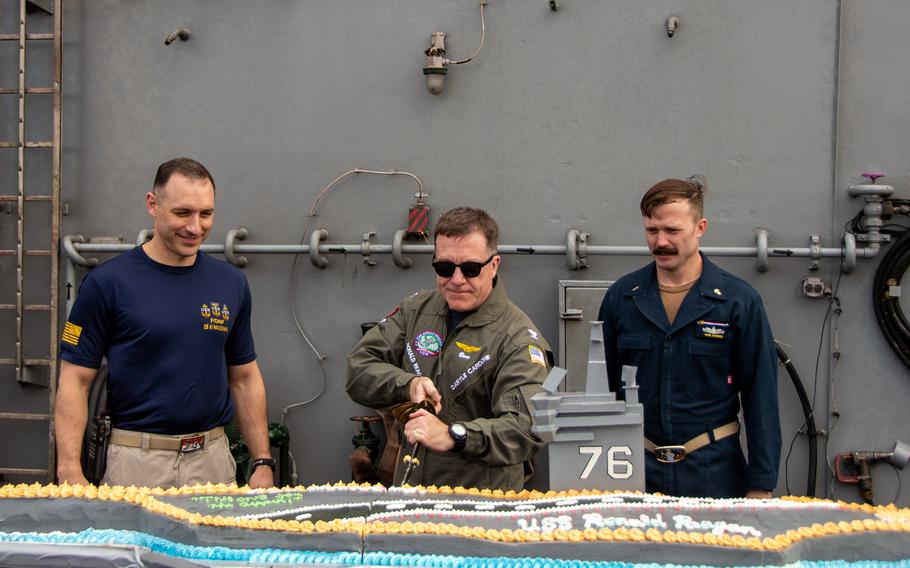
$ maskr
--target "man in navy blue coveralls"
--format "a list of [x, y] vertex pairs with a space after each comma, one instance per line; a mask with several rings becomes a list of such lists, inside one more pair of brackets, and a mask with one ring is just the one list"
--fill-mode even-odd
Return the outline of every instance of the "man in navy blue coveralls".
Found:
[[[649, 189], [641, 203], [646, 239], [655, 262], [621, 278], [608, 289], [600, 310], [611, 390], [622, 393], [619, 382], [623, 365], [636, 366], [645, 421], [647, 491], [681, 496], [770, 498], [777, 481], [781, 442], [778, 409], [776, 352], [767, 318], [759, 295], [748, 283], [716, 266], [699, 252], [699, 243], [708, 226], [703, 214], [704, 183], [694, 178], [689, 180], [666, 179]], [[738, 417], [741, 402], [749, 455], [747, 462], [741, 449]]]

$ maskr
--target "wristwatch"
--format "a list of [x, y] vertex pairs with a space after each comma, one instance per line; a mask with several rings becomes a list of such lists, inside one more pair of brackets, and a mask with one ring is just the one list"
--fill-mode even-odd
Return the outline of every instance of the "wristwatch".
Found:
[[448, 431], [454, 442], [454, 446], [451, 451], [456, 452], [461, 452], [465, 447], [467, 439], [467, 429], [462, 423], [454, 423], [449, 426]]
[[260, 466], [264, 465], [270, 467], [273, 472], [276, 470], [275, 461], [273, 458], [258, 458], [253, 460], [251, 464], [251, 472], [253, 472]]

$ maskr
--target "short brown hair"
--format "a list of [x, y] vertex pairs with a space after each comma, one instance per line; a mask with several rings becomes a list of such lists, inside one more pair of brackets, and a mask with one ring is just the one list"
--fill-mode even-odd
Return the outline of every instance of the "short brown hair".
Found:
[[208, 180], [215, 190], [215, 183], [209, 171], [199, 162], [193, 159], [184, 157], [180, 157], [162, 163], [158, 168], [153, 187], [156, 192], [163, 188], [174, 174], [179, 174], [187, 178], [195, 181]]
[[466, 207], [458, 207], [445, 212], [438, 220], [434, 233], [434, 239], [440, 235], [453, 238], [464, 237], [476, 231], [480, 232], [486, 239], [489, 250], [496, 252], [498, 243], [499, 227], [495, 220], [487, 213], [481, 209]]
[[701, 176], [693, 176], [685, 180], [679, 179], [667, 179], [659, 182], [653, 186], [646, 192], [641, 201], [640, 207], [642, 215], [649, 218], [653, 217], [654, 211], [657, 207], [671, 202], [682, 201], [688, 201], [697, 219], [703, 218], [704, 209], [704, 194], [706, 190], [706, 180]]

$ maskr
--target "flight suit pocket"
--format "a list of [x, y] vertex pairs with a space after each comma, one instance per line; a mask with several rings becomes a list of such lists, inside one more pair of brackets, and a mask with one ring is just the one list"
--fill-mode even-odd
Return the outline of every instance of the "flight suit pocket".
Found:
[[689, 396], [701, 400], [710, 400], [720, 398], [733, 390], [733, 378], [731, 374], [730, 349], [730, 343], [711, 342], [690, 340], [688, 347], [688, 359], [686, 389]]
[[447, 406], [443, 401], [443, 416], [450, 418], [454, 421], [470, 420], [476, 418], [491, 418], [492, 401], [489, 389], [490, 383], [487, 379], [489, 374], [493, 372], [492, 366], [490, 369], [483, 369], [470, 375], [468, 379], [460, 385], [458, 389], [450, 399], [451, 403]]
[[617, 343], [619, 353], [619, 357], [622, 365], [628, 365], [640, 367], [648, 351], [651, 347], [651, 337], [643, 334], [625, 334], [619, 336]]

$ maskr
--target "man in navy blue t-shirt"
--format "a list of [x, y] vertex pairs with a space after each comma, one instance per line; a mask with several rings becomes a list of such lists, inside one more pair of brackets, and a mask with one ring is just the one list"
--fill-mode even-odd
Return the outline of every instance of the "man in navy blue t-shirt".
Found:
[[202, 483], [228, 483], [233, 481], [235, 465], [222, 427], [236, 417], [255, 464], [249, 484], [254, 487], [272, 486], [274, 464], [269, 454], [264, 383], [258, 366], [250, 327], [251, 298], [246, 279], [238, 269], [198, 251], [214, 223], [215, 183], [206, 168], [194, 160], [178, 157], [159, 166], [153, 190], [146, 195], [148, 213], [155, 219], [153, 239], [108, 262], [87, 274], [62, 336], [60, 377], [56, 402], [57, 472], [60, 483], [87, 484], [80, 465], [81, 442], [87, 419], [87, 392], [104, 357], [109, 365], [109, 403], [113, 428], [104, 481], [109, 484], [165, 487]]

